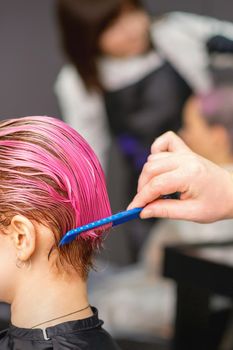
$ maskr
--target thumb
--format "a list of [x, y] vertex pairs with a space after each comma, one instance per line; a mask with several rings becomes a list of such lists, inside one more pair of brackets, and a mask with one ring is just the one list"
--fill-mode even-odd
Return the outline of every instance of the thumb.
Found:
[[192, 202], [187, 200], [163, 199], [159, 199], [145, 206], [140, 215], [142, 219], [158, 217], [158, 218], [181, 219], [186, 220], [190, 220], [195, 221], [195, 219], [198, 213], [195, 212], [195, 207], [193, 203], [193, 200]]

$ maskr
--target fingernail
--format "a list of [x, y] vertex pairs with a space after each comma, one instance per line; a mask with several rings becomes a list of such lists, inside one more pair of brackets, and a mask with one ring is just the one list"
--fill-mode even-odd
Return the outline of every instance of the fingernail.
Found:
[[141, 213], [140, 217], [144, 219], [149, 218], [153, 216], [153, 213], [151, 209], [144, 209]]
[[127, 210], [130, 210], [136, 208], [137, 207], [133, 202], [131, 203], [130, 204], [127, 208]]
[[128, 206], [127, 209], [128, 210], [135, 208], [134, 202], [135, 196]]

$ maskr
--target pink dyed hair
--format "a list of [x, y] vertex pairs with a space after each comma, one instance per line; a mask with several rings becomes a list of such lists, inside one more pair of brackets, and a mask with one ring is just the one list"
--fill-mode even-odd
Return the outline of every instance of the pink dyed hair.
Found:
[[[20, 213], [32, 220], [43, 223], [52, 228], [57, 244], [62, 236], [71, 229], [112, 214], [107, 193], [104, 175], [100, 164], [94, 152], [84, 139], [74, 130], [62, 121], [49, 117], [33, 116], [7, 120], [0, 122], [0, 225], [5, 226], [9, 225], [13, 216]], [[102, 234], [107, 228], [103, 227], [82, 234], [72, 243], [59, 250], [61, 259], [76, 267], [74, 268], [85, 278], [92, 264], [92, 254], [95, 248], [100, 245]]]

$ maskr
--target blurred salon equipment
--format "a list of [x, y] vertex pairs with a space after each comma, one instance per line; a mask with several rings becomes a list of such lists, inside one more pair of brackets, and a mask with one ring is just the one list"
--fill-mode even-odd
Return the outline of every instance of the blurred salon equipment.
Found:
[[[209, 350], [221, 349], [228, 350], [233, 349], [232, 335], [233, 295], [233, 242], [223, 242], [219, 243], [194, 244], [166, 247], [165, 251], [164, 268], [164, 276], [175, 280], [177, 287], [177, 298], [176, 311], [175, 330], [171, 350], [178, 350], [188, 349]], [[227, 297], [226, 299], [219, 297], [221, 296]]]
[[232, 84], [233, 80], [233, 41], [221, 35], [211, 37], [206, 44], [210, 57], [210, 69], [214, 78], [215, 85], [226, 84]]

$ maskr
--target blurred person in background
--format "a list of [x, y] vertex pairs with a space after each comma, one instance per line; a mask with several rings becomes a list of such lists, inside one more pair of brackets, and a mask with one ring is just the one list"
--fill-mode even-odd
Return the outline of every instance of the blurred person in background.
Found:
[[[222, 35], [227, 38], [233, 38], [233, 24], [195, 15], [182, 13], [172, 13], [153, 19], [148, 15], [138, 0], [57, 0], [57, 12], [63, 47], [69, 62], [61, 71], [58, 77], [55, 88], [64, 119], [84, 136], [94, 149], [106, 170], [107, 154], [112, 136], [127, 161], [130, 169], [126, 197], [131, 199], [136, 192], [137, 178], [149, 153], [151, 145], [155, 137], [168, 130], [177, 131], [181, 126], [181, 113], [184, 103], [192, 91], [202, 94], [211, 88], [212, 82], [208, 69], [209, 59], [206, 44], [211, 36]], [[143, 240], [152, 223], [147, 221], [139, 224], [130, 223], [129, 236], [130, 245], [135, 257]]]
[[[233, 235], [233, 219], [207, 224], [202, 224], [184, 221], [164, 220], [152, 229], [150, 235], [141, 250], [139, 262], [107, 280], [97, 289], [91, 297], [99, 307], [105, 318], [107, 328], [116, 334], [129, 333], [145, 333], [167, 338], [172, 335], [176, 291], [173, 282], [160, 276], [163, 259], [163, 249], [165, 245], [177, 243], [213, 242], [227, 240], [232, 241]], [[233, 168], [233, 85], [218, 87], [207, 94], [192, 96], [185, 105], [183, 116], [183, 127], [180, 133], [188, 146], [195, 152], [222, 167], [232, 172]], [[212, 307], [221, 307], [229, 301], [216, 297], [211, 300]], [[135, 318], [135, 309], [141, 316]], [[121, 308], [116, 307], [117, 303], [121, 303]]]

